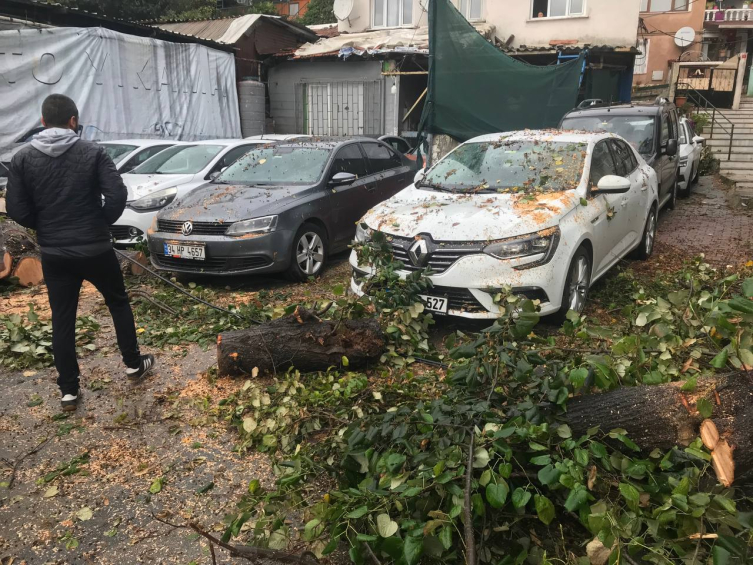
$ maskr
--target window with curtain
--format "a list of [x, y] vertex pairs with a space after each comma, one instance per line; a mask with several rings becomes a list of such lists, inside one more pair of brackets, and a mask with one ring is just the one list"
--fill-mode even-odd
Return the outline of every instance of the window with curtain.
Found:
[[531, 18], [556, 17], [564, 17], [585, 15], [585, 8], [586, 0], [532, 0]]
[[412, 0], [373, 0], [373, 8], [372, 27], [376, 28], [387, 27], [396, 27], [412, 25], [413, 21], [413, 4]]

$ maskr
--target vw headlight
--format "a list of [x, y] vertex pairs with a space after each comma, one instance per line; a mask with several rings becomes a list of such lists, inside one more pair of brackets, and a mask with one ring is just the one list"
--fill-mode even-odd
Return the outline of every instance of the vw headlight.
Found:
[[171, 203], [175, 198], [178, 191], [178, 187], [172, 187], [149, 194], [128, 204], [130, 208], [140, 211], [146, 211], [159, 209], [164, 207]]
[[363, 222], [358, 222], [357, 226], [355, 238], [356, 242], [361, 243], [367, 243], [371, 241], [374, 230], [368, 227], [368, 225]]
[[275, 216], [268, 216], [246, 220], [233, 223], [225, 234], [229, 236], [240, 236], [248, 234], [256, 233], [260, 234], [274, 231], [276, 228], [278, 220], [278, 216], [274, 215]]
[[[535, 265], [543, 264], [549, 261], [553, 255], [559, 240], [560, 231], [558, 227], [554, 229], [500, 241], [491, 244], [484, 248], [484, 253], [499, 259], [509, 259], [520, 258], [539, 255], [544, 255], [541, 261], [536, 262]], [[522, 267], [529, 267], [533, 265], [525, 265]]]

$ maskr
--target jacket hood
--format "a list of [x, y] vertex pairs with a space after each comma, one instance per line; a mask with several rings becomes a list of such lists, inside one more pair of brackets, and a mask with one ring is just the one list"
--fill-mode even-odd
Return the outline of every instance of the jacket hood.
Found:
[[410, 238], [429, 233], [434, 241], [490, 241], [532, 233], [558, 225], [561, 219], [578, 205], [580, 198], [579, 190], [573, 190], [543, 194], [533, 197], [520, 194], [455, 194], [415, 188], [411, 186], [369, 212], [363, 219], [369, 227], [389, 234]]
[[126, 174], [122, 177], [128, 191], [127, 201], [133, 201], [158, 191], [169, 188], [184, 185], [194, 180], [194, 175], [190, 174]]
[[202, 221], [214, 222], [219, 221], [232, 222], [281, 212], [291, 201], [300, 204], [305, 193], [312, 191], [311, 187], [296, 186], [280, 187], [214, 184], [207, 184], [192, 191], [170, 205], [159, 215], [162, 219]]
[[51, 157], [58, 157], [64, 154], [76, 143], [80, 140], [79, 136], [72, 130], [64, 128], [48, 128], [35, 136], [31, 143], [33, 147]]

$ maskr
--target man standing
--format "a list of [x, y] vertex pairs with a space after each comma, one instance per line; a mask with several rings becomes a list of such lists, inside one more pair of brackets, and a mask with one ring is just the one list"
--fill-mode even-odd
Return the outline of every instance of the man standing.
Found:
[[126, 366], [126, 376], [133, 381], [140, 381], [154, 366], [155, 361], [153, 355], [140, 355], [133, 317], [121, 270], [110, 240], [109, 228], [123, 213], [128, 193], [113, 162], [102, 146], [82, 140], [77, 135], [79, 114], [75, 103], [65, 95], [53, 94], [45, 99], [42, 106], [42, 124], [47, 128], [28, 145], [16, 153], [11, 162], [6, 197], [7, 211], [10, 217], [23, 226], [36, 230], [41, 250], [43, 272], [52, 314], [54, 362], [58, 373], [62, 410], [74, 411], [78, 405], [80, 373], [76, 355], [75, 328], [79, 294], [83, 281], [90, 281], [103, 296], [113, 319], [119, 348]]

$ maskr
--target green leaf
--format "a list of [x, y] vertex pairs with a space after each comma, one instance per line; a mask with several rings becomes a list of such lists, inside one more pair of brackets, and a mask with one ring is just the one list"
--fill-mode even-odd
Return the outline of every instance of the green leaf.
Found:
[[445, 550], [449, 550], [452, 546], [452, 534], [453, 534], [451, 526], [446, 525], [441, 530], [438, 537], [443, 546]]
[[565, 424], [561, 425], [557, 428], [557, 434], [560, 438], [567, 439], [572, 437], [572, 432], [569, 426]]
[[377, 516], [377, 528], [379, 535], [385, 538], [388, 538], [394, 535], [398, 530], [398, 524], [390, 518], [388, 514], [384, 513]]
[[587, 199], [583, 198], [580, 198], [580, 205], [586, 207], [584, 206], [588, 206], [588, 202]]
[[84, 507], [77, 511], [76, 513], [76, 517], [81, 521], [87, 521], [91, 519], [93, 515], [93, 514], [92, 510], [88, 507]]
[[636, 504], [640, 501], [640, 492], [636, 488], [629, 484], [625, 483], [620, 483], [619, 488], [620, 492], [625, 499], [629, 502]]
[[730, 563], [731, 553], [719, 545], [715, 545], [712, 550], [713, 565], [727, 565]]
[[213, 489], [215, 485], [214, 482], [211, 481], [206, 484], [197, 490], [197, 494], [204, 494], [208, 492], [212, 489]]
[[742, 286], [743, 295], [748, 298], [753, 298], [753, 278], [749, 278], [743, 281]]
[[332, 287], [332, 291], [335, 296], [340, 296], [344, 295], [345, 291], [344, 285], [340, 284], [339, 284]]
[[558, 483], [561, 472], [556, 469], [553, 465], [547, 465], [547, 466], [538, 471], [538, 478], [541, 483], [548, 486]]
[[516, 488], [512, 495], [512, 502], [515, 509], [519, 509], [525, 507], [532, 497], [531, 493], [521, 488]]
[[570, 493], [565, 503], [565, 508], [571, 512], [575, 511], [588, 501], [588, 493], [586, 489], [581, 485], [576, 485], [576, 488], [570, 491]]
[[489, 462], [490, 458], [488, 451], [484, 448], [480, 447], [475, 449], [474, 453], [473, 468], [483, 468], [487, 466]]
[[497, 484], [491, 483], [486, 486], [486, 498], [488, 502], [493, 508], [498, 509], [503, 507], [509, 493], [509, 488], [505, 480], [499, 477]]
[[253, 495], [260, 490], [260, 482], [258, 479], [254, 479], [249, 482], [248, 488], [248, 492]]
[[585, 368], [580, 368], [570, 371], [569, 378], [571, 383], [573, 387], [576, 391], [584, 386], [585, 383], [588, 376], [588, 370]]
[[486, 469], [482, 474], [480, 478], [479, 479], [479, 483], [480, 485], [485, 487], [486, 486], [490, 483], [492, 476], [491, 470], [490, 469]]
[[697, 385], [697, 377], [691, 376], [682, 386], [680, 391], [687, 392], [695, 392]]
[[358, 519], [364, 516], [369, 513], [369, 509], [367, 505], [363, 505], [345, 515], [346, 518], [351, 519]]
[[542, 495], [536, 494], [534, 498], [535, 506], [539, 518], [545, 525], [549, 525], [553, 520], [555, 516], [555, 508], [551, 501], [546, 497]]
[[349, 365], [349, 360], [346, 356], [342, 356], [342, 366], [344, 367], [348, 367]]
[[156, 494], [160, 492], [161, 491], [163, 487], [164, 479], [163, 477], [159, 477], [152, 482], [149, 488], [149, 492], [152, 494]]
[[724, 368], [727, 363], [728, 359], [728, 349], [724, 349], [712, 359], [710, 363], [713, 367], [719, 369]]
[[418, 561], [423, 550], [423, 541], [422, 537], [409, 536], [404, 539], [403, 553], [407, 565], [415, 565]]
[[735, 501], [727, 498], [721, 495], [714, 495], [714, 502], [727, 512], [734, 515], [737, 511]]
[[702, 398], [697, 401], [696, 406], [697, 409], [703, 418], [710, 418], [713, 412], [713, 406], [711, 402], [706, 398]]

